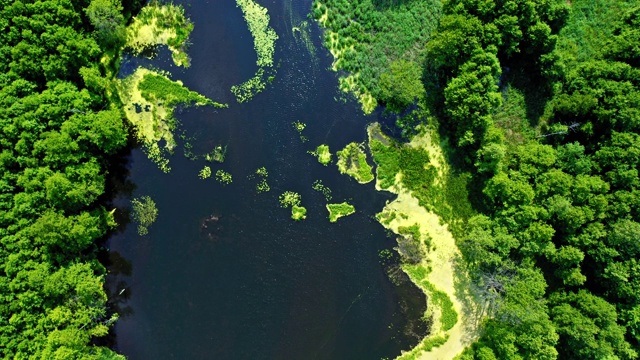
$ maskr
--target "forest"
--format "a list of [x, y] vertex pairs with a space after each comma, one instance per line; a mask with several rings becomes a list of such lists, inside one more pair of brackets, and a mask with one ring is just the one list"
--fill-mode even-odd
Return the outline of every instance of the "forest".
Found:
[[117, 65], [112, 56], [124, 41], [123, 27], [130, 13], [139, 5], [137, 1], [127, 1], [123, 4], [110, 0], [78, 1], [65, 0], [21, 1], [1, 1], [0, 29], [0, 160], [0, 357], [7, 359], [123, 359], [106, 347], [97, 346], [96, 339], [105, 335], [119, 316], [106, 307], [107, 296], [103, 288], [105, 268], [97, 259], [98, 241], [115, 224], [112, 212], [99, 204], [105, 193], [105, 179], [110, 158], [127, 144], [128, 134], [118, 101], [108, 97], [112, 74]]
[[[640, 8], [631, 1], [487, 1], [443, 0], [437, 25], [415, 52], [396, 48], [402, 44], [408, 49], [419, 33], [407, 34], [412, 25], [430, 18], [414, 12], [427, 1], [333, 1], [315, 1], [314, 16], [326, 27], [325, 44], [330, 50], [342, 43], [359, 42], [352, 50], [366, 47], [391, 51], [368, 62], [368, 52], [335, 56], [334, 69], [355, 73], [360, 82], [349, 88], [356, 96], [369, 91], [388, 111], [398, 112], [396, 126], [408, 135], [417, 123], [435, 127], [446, 144], [447, 159], [455, 174], [467, 176], [466, 191], [459, 192], [467, 201], [447, 204], [453, 209], [451, 223], [468, 272], [486, 314], [477, 341], [457, 358], [466, 359], [637, 359], [640, 343], [639, 191], [640, 60], [637, 44], [640, 39]], [[412, 147], [402, 147], [395, 156], [378, 143], [372, 150], [378, 159], [393, 159], [396, 170], [386, 160], [381, 186], [390, 186], [396, 173], [418, 161], [417, 168], [429, 161], [410, 156]], [[434, 179], [421, 170], [407, 184], [415, 196], [433, 196], [426, 191]], [[445, 212], [446, 202], [435, 208], [436, 213]], [[402, 18], [392, 25], [380, 19]], [[384, 40], [393, 33], [397, 41]]]
[[[456, 359], [638, 359], [640, 350], [640, 8], [633, 0], [442, 0], [314, 0], [309, 13], [324, 29], [324, 43], [334, 58], [333, 69], [340, 72], [340, 88], [354, 95], [365, 113], [372, 113], [379, 104], [395, 120], [397, 154], [385, 148], [372, 148], [373, 157], [392, 159], [378, 176], [383, 188], [390, 187], [396, 174], [403, 171], [408, 188], [424, 207], [429, 204], [450, 226], [485, 315], [475, 341]], [[104, 283], [106, 268], [97, 259], [101, 241], [115, 225], [112, 209], [105, 208], [106, 179], [112, 159], [133, 140], [134, 129], [124, 121], [125, 108], [117, 94], [119, 59], [127, 40], [125, 27], [142, 5], [140, 0], [0, 0], [0, 288], [0, 357], [8, 359], [124, 359], [101, 342], [119, 316], [108, 306]], [[429, 155], [404, 145], [422, 125], [433, 128], [443, 141], [446, 159], [451, 169], [443, 194], [433, 192], [434, 170], [425, 168]], [[363, 183], [372, 180], [369, 167], [353, 169], [345, 165], [367, 158], [362, 144], [354, 143], [337, 154], [345, 172], [358, 174]], [[326, 205], [332, 221], [356, 211], [346, 203]], [[410, 264], [425, 254], [408, 246], [402, 249]], [[307, 216], [299, 200], [289, 204], [298, 220]], [[145, 85], [152, 87], [165, 80], [149, 76]], [[402, 229], [408, 234], [420, 238], [418, 227]], [[447, 329], [453, 326], [455, 313], [442, 321]], [[451, 306], [446, 295], [432, 299]], [[221, 173], [227, 183], [232, 175]]]

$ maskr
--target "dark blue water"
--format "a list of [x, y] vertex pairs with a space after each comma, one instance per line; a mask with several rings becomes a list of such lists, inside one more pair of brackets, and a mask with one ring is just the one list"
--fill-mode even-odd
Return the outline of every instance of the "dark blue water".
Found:
[[[200, 180], [196, 174], [207, 163], [184, 158], [180, 147], [171, 159], [172, 172], [164, 175], [139, 149], [133, 149], [111, 181], [119, 192], [113, 202], [122, 226], [109, 240], [111, 266], [108, 286], [113, 305], [123, 314], [115, 327], [114, 348], [131, 359], [377, 359], [396, 356], [415, 345], [426, 329], [419, 319], [424, 310], [425, 298], [411, 283], [392, 284], [379, 260], [379, 250], [392, 248], [394, 243], [373, 217], [392, 196], [375, 191], [373, 184], [361, 185], [339, 173], [334, 165], [324, 167], [306, 152], [325, 142], [334, 152], [352, 141], [365, 141], [365, 126], [377, 117], [363, 117], [357, 103], [340, 101], [336, 74], [329, 71], [331, 56], [320, 45], [320, 29], [311, 24], [316, 58], [293, 36], [290, 28], [306, 18], [311, 1], [259, 1], [270, 10], [271, 23], [281, 38], [277, 42], [276, 61], [279, 65], [276, 81], [249, 103], [237, 104], [228, 89], [252, 77], [256, 69], [252, 38], [234, 0], [215, 0], [185, 3], [186, 12], [195, 25], [191, 48], [192, 66], [186, 70], [171, 65], [169, 52], [161, 48], [154, 60], [130, 59], [123, 64], [123, 72], [143, 63], [167, 70], [186, 86], [230, 107], [219, 111], [209, 107], [180, 110], [177, 117], [196, 154], [205, 154], [218, 144], [228, 145], [226, 162], [212, 165], [213, 172], [221, 168], [233, 174], [234, 182], [224, 187], [212, 179]], [[160, 213], [148, 236], [138, 237], [134, 224], [125, 224], [130, 198], [149, 194], [156, 202]], [[325, 198], [310, 187], [318, 179], [331, 188], [334, 202], [350, 201], [358, 211], [334, 224], [328, 222]], [[287, 190], [299, 192], [308, 211], [306, 220], [297, 223], [290, 219], [290, 211], [279, 207], [277, 196]], [[269, 173], [270, 192], [256, 194], [255, 183], [246, 177], [264, 165]], [[304, 134], [310, 141], [303, 143], [290, 123], [298, 120], [307, 124]], [[205, 221], [213, 216], [219, 220]]]

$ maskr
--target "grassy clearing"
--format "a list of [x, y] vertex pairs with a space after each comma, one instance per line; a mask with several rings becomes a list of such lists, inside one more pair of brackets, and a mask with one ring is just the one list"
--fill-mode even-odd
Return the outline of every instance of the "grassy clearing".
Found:
[[127, 29], [125, 47], [131, 49], [135, 54], [139, 54], [150, 48], [160, 45], [167, 45], [171, 52], [174, 63], [178, 66], [188, 67], [190, 65], [188, 56], [185, 50], [188, 37], [193, 28], [193, 24], [185, 17], [183, 8], [174, 4], [160, 5], [157, 1], [153, 1], [141, 9], [140, 13], [134, 19]]
[[367, 183], [375, 179], [374, 178], [371, 165], [367, 161], [367, 156], [364, 150], [364, 145], [353, 142], [347, 145], [344, 149], [339, 151], [336, 153], [338, 158], [337, 165], [340, 172], [351, 176], [357, 180], [361, 184]]
[[355, 207], [345, 202], [341, 203], [335, 204], [327, 204], [326, 207], [329, 212], [329, 218], [330, 222], [335, 222], [341, 217], [347, 216], [355, 213]]
[[275, 48], [275, 43], [278, 37], [274, 29], [269, 26], [270, 17], [266, 8], [262, 7], [254, 1], [250, 0], [236, 0], [237, 6], [241, 8], [245, 20], [253, 37], [255, 50], [257, 55], [257, 62], [258, 69], [255, 76], [246, 82], [239, 85], [234, 85], [231, 90], [236, 97], [237, 101], [241, 103], [248, 101], [254, 96], [265, 89], [267, 84], [273, 77], [275, 73], [273, 59]]
[[420, 66], [424, 62], [425, 48], [424, 44], [429, 40], [429, 36], [436, 27], [441, 11], [441, 2], [437, 0], [413, 1], [399, 1], [391, 3], [374, 0], [355, 0], [351, 1], [335, 0], [314, 0], [312, 7], [312, 15], [325, 29], [324, 44], [334, 57], [334, 61], [332, 67], [334, 71], [344, 70], [349, 74], [340, 78], [340, 88], [344, 91], [354, 94], [361, 104], [364, 112], [368, 114], [374, 110], [380, 100], [384, 100], [380, 83], [381, 75], [390, 72], [391, 63], [398, 60], [404, 60]]
[[[127, 118], [134, 128], [136, 137], [143, 145], [149, 158], [158, 164], [161, 169], [166, 172], [170, 171], [169, 162], [167, 156], [172, 153], [176, 145], [173, 133], [176, 129], [177, 125], [173, 115], [176, 107], [181, 104], [198, 106], [211, 105], [218, 107], [225, 107], [226, 105], [216, 103], [197, 93], [187, 89], [179, 82], [174, 82], [164, 75], [144, 68], [138, 68], [134, 73], [126, 78], [115, 80], [115, 86]], [[164, 142], [164, 148], [160, 147], [160, 142]]]

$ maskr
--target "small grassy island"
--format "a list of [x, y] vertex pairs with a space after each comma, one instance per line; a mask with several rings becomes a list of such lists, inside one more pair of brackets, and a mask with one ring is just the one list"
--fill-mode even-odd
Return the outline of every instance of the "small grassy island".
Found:
[[367, 156], [364, 149], [364, 145], [353, 142], [344, 147], [344, 149], [337, 152], [338, 159], [337, 164], [338, 168], [341, 173], [349, 175], [356, 179], [361, 184], [367, 183], [373, 180], [374, 178], [371, 165], [367, 161]]
[[331, 163], [332, 154], [331, 153], [328, 145], [322, 144], [317, 147], [315, 151], [311, 152], [313, 155], [317, 157], [319, 163], [320, 163], [326, 166]]
[[329, 212], [329, 219], [332, 223], [337, 221], [341, 217], [347, 216], [355, 213], [355, 207], [351, 205], [346, 202], [342, 202], [344, 203], [328, 204], [327, 203], [326, 207]]
[[133, 20], [127, 29], [125, 47], [133, 50], [134, 54], [140, 54], [149, 49], [159, 45], [167, 45], [172, 54], [173, 60], [176, 65], [187, 67], [190, 65], [188, 56], [185, 49], [187, 40], [193, 28], [193, 24], [184, 16], [184, 9], [180, 6], [171, 4], [161, 5], [156, 1], [151, 1], [148, 5], [142, 8], [140, 12]]
[[280, 206], [284, 208], [291, 207], [291, 218], [297, 221], [301, 220], [306, 219], [306, 215], [307, 211], [306, 208], [301, 206], [301, 197], [298, 193], [290, 191], [286, 191], [279, 196]]

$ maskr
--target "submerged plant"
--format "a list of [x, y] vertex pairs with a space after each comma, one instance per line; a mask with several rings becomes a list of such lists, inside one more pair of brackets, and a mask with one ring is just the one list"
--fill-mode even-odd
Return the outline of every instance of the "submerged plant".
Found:
[[216, 180], [222, 184], [225, 185], [230, 184], [232, 181], [232, 175], [229, 173], [221, 169], [216, 171]]
[[301, 195], [295, 192], [289, 191], [285, 191], [284, 193], [279, 196], [279, 198], [280, 206], [284, 208], [291, 206], [299, 206], [301, 201]]
[[211, 168], [208, 166], [203, 166], [205, 167], [201, 170], [200, 171], [198, 175], [200, 179], [205, 179], [209, 178], [212, 174]]
[[308, 138], [306, 136], [302, 135], [303, 130], [306, 128], [306, 124], [299, 121], [295, 121], [291, 123], [294, 128], [298, 133], [302, 142], [304, 142], [308, 141]]
[[355, 207], [345, 202], [337, 204], [327, 204], [326, 207], [329, 212], [329, 218], [330, 222], [335, 222], [341, 217], [347, 216], [355, 213]]
[[326, 201], [330, 201], [332, 199], [331, 190], [331, 189], [324, 185], [321, 180], [316, 180], [313, 184], [312, 186], [313, 190], [317, 191], [323, 194], [326, 200]]
[[148, 227], [152, 225], [155, 221], [158, 215], [158, 211], [155, 202], [148, 196], [141, 196], [143, 197], [136, 198], [131, 201], [132, 205], [132, 214], [134, 221], [138, 223], [137, 231], [139, 235], [143, 236], [148, 234]]
[[231, 88], [232, 93], [236, 96], [237, 101], [241, 103], [248, 101], [256, 94], [262, 91], [266, 87], [266, 83], [272, 81], [273, 77], [273, 57], [275, 49], [275, 41], [279, 38], [274, 29], [269, 26], [270, 19], [267, 9], [261, 6], [254, 1], [250, 0], [236, 0], [237, 6], [241, 8], [244, 17], [254, 40], [254, 46], [257, 55], [257, 59], [256, 63], [259, 68], [255, 76], [243, 84], [235, 85]]
[[227, 150], [227, 146], [217, 145], [212, 152], [209, 153], [204, 156], [206, 160], [211, 162], [215, 161], [216, 162], [223, 163], [225, 159]]

